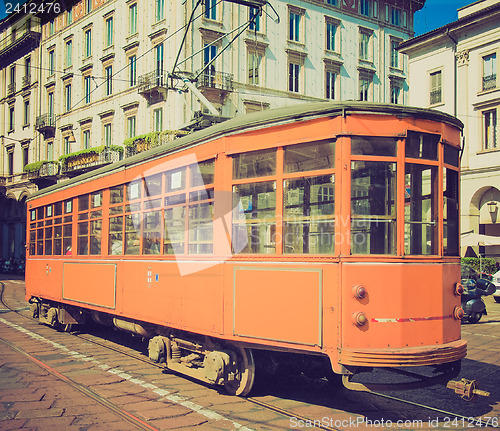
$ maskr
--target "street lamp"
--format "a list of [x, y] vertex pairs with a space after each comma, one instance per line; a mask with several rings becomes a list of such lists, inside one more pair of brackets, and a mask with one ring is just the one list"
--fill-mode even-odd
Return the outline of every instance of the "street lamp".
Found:
[[491, 201], [487, 203], [489, 213], [492, 214], [496, 213], [497, 211], [497, 202], [493, 201]]

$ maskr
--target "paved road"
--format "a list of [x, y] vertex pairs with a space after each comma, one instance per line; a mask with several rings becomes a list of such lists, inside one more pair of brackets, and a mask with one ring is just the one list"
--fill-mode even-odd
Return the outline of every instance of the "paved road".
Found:
[[[487, 297], [488, 315], [475, 325], [463, 324], [462, 332], [469, 345], [468, 357], [463, 362], [461, 376], [478, 379], [481, 387], [491, 392], [491, 397], [467, 403], [443, 387], [389, 394], [420, 404], [431, 405], [435, 408], [460, 414], [464, 417], [456, 420], [445, 413], [425, 410], [415, 405], [408, 405], [367, 394], [332, 388], [325, 382], [296, 376], [268, 382], [253, 395], [254, 399], [275, 405], [281, 409], [293, 412], [295, 416], [287, 417], [240, 398], [228, 396], [224, 392], [157, 369], [151, 369], [84, 342], [73, 336], [24, 319], [9, 311], [0, 309], [0, 431], [13, 430], [133, 430], [138, 429], [261, 430], [311, 429], [326, 425], [326, 429], [361, 429], [450, 430], [477, 429], [487, 424], [496, 425], [500, 416], [500, 304]], [[4, 281], [9, 305], [25, 309], [23, 280]]]

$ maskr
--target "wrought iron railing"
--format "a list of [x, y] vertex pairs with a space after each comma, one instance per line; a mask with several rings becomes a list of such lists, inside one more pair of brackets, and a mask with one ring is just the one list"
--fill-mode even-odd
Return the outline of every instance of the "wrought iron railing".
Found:
[[430, 92], [430, 105], [442, 102], [442, 93], [441, 89], [437, 90], [434, 90]]
[[7, 86], [7, 95], [14, 94], [16, 90], [16, 86], [15, 82], [13, 82]]
[[233, 75], [229, 73], [225, 73], [223, 72], [206, 70], [202, 74], [198, 76], [197, 82], [196, 84], [198, 88], [212, 88], [227, 91], [233, 91]]
[[108, 149], [98, 153], [92, 153], [75, 155], [74, 157], [68, 157], [61, 167], [61, 173], [67, 173], [84, 169], [100, 167], [99, 166], [120, 161], [122, 157], [122, 152]]
[[486, 90], [495, 89], [497, 85], [496, 80], [496, 74], [491, 74], [493, 75], [483, 76], [483, 90]]
[[23, 76], [22, 81], [22, 87], [24, 88], [30, 86], [31, 82], [31, 75], [29, 74], [27, 74]]
[[55, 127], [55, 116], [50, 114], [42, 114], [36, 118], [35, 128], [38, 130], [43, 129], [50, 127]]
[[28, 172], [28, 179], [34, 179], [38, 178], [43, 177], [57, 176], [59, 174], [60, 166], [59, 162], [55, 161], [45, 161], [42, 165], [38, 170], [34, 171]]
[[165, 72], [160, 72], [154, 71], [138, 77], [138, 93], [142, 93], [150, 90], [154, 88], [163, 87], [168, 87], [168, 82], [167, 78], [168, 74]]

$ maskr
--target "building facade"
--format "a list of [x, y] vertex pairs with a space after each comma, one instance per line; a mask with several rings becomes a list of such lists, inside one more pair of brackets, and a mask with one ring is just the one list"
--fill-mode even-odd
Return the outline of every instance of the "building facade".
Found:
[[26, 199], [36, 188], [35, 184], [31, 183], [23, 169], [26, 164], [35, 159], [35, 123], [36, 113], [39, 107], [39, 47], [41, 36], [41, 26], [40, 19], [26, 14], [14, 14], [0, 22], [0, 152], [0, 258], [20, 258], [24, 256], [24, 251], [26, 224]]
[[[498, 125], [498, 118], [500, 114], [500, 89], [498, 57], [500, 53], [500, 2], [496, 0], [481, 0], [458, 10], [458, 20], [435, 30], [402, 43], [400, 47], [401, 52], [408, 55], [410, 80], [409, 101], [412, 105], [430, 107], [455, 115], [465, 124], [461, 164], [461, 233], [473, 232], [500, 237], [500, 221], [498, 217], [500, 202], [500, 147]], [[476, 247], [474, 252], [493, 257], [500, 262], [500, 246]], [[462, 254], [467, 252], [463, 247]]]
[[[83, 0], [39, 13], [41, 40], [37, 53], [37, 97], [36, 116], [30, 123], [30, 152], [27, 160], [14, 153], [14, 171], [3, 169], [2, 176], [9, 181], [17, 175], [26, 176], [39, 188], [101, 164], [108, 163], [197, 128], [238, 115], [289, 104], [332, 99], [408, 104], [407, 59], [395, 48], [413, 35], [413, 14], [424, 6], [425, 0], [304, 0], [278, 1], [259, 9], [260, 2], [244, 5], [227, 1], [188, 1], [183, 3], [160, 0], [149, 2], [138, 0]], [[0, 71], [6, 78], [13, 64], [0, 62]], [[11, 30], [11, 23], [4, 20], [3, 37]], [[5, 143], [2, 147], [2, 161], [9, 157]], [[8, 82], [4, 80], [3, 92], [7, 92]], [[4, 94], [2, 106], [8, 104]], [[153, 136], [150, 132], [163, 132]]]

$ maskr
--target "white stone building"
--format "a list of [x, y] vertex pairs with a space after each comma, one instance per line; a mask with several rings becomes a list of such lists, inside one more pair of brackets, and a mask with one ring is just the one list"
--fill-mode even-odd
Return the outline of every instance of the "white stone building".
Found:
[[[416, 106], [431, 107], [457, 116], [465, 124], [463, 152], [461, 160], [461, 233], [470, 231], [500, 237], [500, 222], [498, 218], [500, 203], [500, 136], [498, 126], [498, 119], [500, 115], [500, 87], [498, 58], [500, 54], [500, 0], [481, 0], [458, 10], [458, 20], [442, 27], [402, 43], [399, 50], [409, 56], [409, 70], [410, 80], [409, 103]], [[500, 246], [475, 247], [476, 253], [496, 258], [500, 263]], [[462, 255], [467, 251], [462, 247]]]

